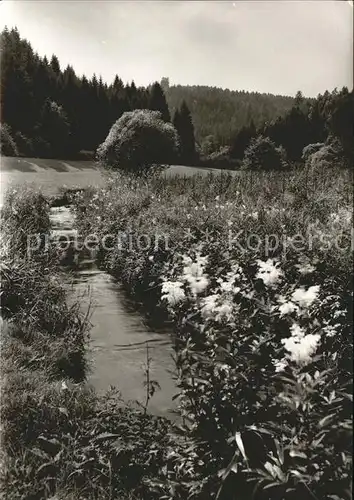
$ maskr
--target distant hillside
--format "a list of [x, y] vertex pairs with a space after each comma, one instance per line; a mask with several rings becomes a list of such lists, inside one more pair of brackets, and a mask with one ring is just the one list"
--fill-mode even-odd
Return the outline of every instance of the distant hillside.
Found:
[[201, 142], [207, 135], [213, 135], [220, 143], [228, 144], [232, 135], [243, 126], [249, 124], [252, 119], [257, 127], [265, 122], [284, 114], [293, 106], [294, 98], [285, 96], [278, 96], [270, 94], [262, 94], [254, 92], [236, 91], [206, 86], [172, 86], [164, 85], [164, 90], [172, 116], [176, 108], [185, 100], [191, 112], [195, 129], [196, 141]]

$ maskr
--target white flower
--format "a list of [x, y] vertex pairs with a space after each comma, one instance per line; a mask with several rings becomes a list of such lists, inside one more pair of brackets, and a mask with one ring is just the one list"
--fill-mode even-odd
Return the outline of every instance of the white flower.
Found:
[[295, 323], [291, 326], [290, 330], [293, 338], [294, 337], [299, 338], [303, 338], [305, 334], [305, 331], [296, 323]]
[[285, 315], [290, 314], [293, 312], [298, 310], [298, 306], [296, 305], [292, 302], [288, 301], [289, 302], [285, 302], [279, 306], [280, 317], [282, 317]]
[[281, 341], [284, 346], [285, 350], [290, 354], [289, 358], [296, 363], [301, 366], [303, 366], [309, 363], [318, 346], [321, 336], [318, 334], [309, 334], [305, 335], [305, 331], [296, 323], [291, 326], [291, 337], [284, 339]]
[[283, 359], [284, 360], [273, 360], [273, 364], [277, 373], [280, 372], [284, 371], [284, 369], [288, 366], [287, 362]]
[[162, 299], [166, 299], [171, 306], [173, 306], [185, 299], [185, 293], [183, 289], [183, 283], [176, 281], [177, 282], [165, 281], [162, 285]]
[[325, 335], [330, 338], [334, 337], [337, 333], [335, 326], [339, 326], [337, 325], [334, 326], [328, 325], [324, 327], [323, 328], [322, 330]]
[[231, 319], [233, 315], [233, 305], [226, 301], [220, 305], [218, 305], [218, 301], [220, 301], [220, 296], [213, 294], [203, 299], [202, 303], [203, 305], [201, 311], [203, 317], [208, 318], [215, 318], [216, 321], [221, 321], [224, 319]]
[[205, 267], [207, 263], [208, 257], [206, 256], [203, 257], [199, 254], [196, 255], [196, 261], [193, 262], [191, 258], [187, 256], [183, 257], [184, 266], [183, 271], [183, 279], [188, 282], [192, 293], [196, 295], [204, 291], [209, 284], [209, 281], [205, 272]]
[[209, 317], [214, 315], [216, 311], [217, 307], [217, 301], [219, 297], [217, 294], [213, 294], [203, 299], [202, 304], [201, 312], [204, 317]]
[[280, 269], [276, 267], [271, 259], [269, 259], [265, 262], [257, 259], [257, 263], [259, 267], [259, 270], [256, 276], [257, 279], [262, 279], [266, 286], [272, 286], [278, 283], [283, 275], [283, 273]]
[[189, 281], [189, 285], [192, 293], [194, 296], [198, 294], [203, 292], [207, 287], [209, 284], [209, 280], [204, 276], [203, 276], [195, 278], [196, 277], [190, 277], [188, 281]]
[[304, 263], [302, 264], [298, 264], [295, 266], [299, 271], [302, 275], [304, 275], [312, 273], [317, 269], [309, 263]]
[[308, 308], [316, 299], [318, 295], [320, 286], [317, 285], [309, 287], [307, 291], [302, 287], [299, 288], [293, 292], [292, 296], [292, 300], [297, 303], [302, 307]]
[[226, 302], [224, 304], [220, 305], [217, 309], [217, 313], [215, 319], [218, 321], [220, 321], [224, 319], [228, 319], [227, 320], [232, 318], [232, 312], [233, 310], [232, 305]]

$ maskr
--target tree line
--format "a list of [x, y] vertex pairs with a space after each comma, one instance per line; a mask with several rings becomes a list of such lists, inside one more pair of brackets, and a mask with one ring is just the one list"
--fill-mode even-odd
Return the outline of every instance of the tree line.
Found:
[[[21, 37], [16, 28], [9, 30], [5, 28], [1, 34], [0, 42], [2, 67], [1, 78], [2, 113], [2, 143], [6, 142], [2, 147], [4, 154], [11, 152], [29, 156], [55, 157], [59, 158], [75, 156], [79, 151], [96, 151], [97, 147], [104, 141], [112, 125], [126, 112], [138, 109], [146, 109], [159, 111], [166, 122], [171, 122], [170, 112], [163, 91], [158, 81], [148, 87], [137, 87], [134, 82], [124, 84], [121, 78], [117, 75], [112, 83], [108, 84], [95, 74], [90, 79], [85, 76], [78, 76], [70, 65], [62, 69], [57, 57], [53, 55], [50, 60], [35, 53], [30, 43]], [[190, 144], [194, 142], [194, 133], [190, 114], [186, 105], [182, 102], [181, 113], [177, 113], [176, 126], [183, 136], [180, 141], [182, 157], [185, 157], [184, 144], [190, 149]], [[189, 131], [191, 137], [186, 137], [185, 129]]]
[[310, 144], [320, 144], [335, 136], [348, 158], [352, 156], [352, 126], [354, 113], [353, 92], [344, 87], [341, 91], [326, 92], [315, 99], [305, 98], [299, 91], [295, 98], [250, 92], [225, 90], [203, 86], [170, 86], [168, 77], [147, 87], [137, 87], [134, 82], [124, 83], [117, 74], [112, 83], [108, 84], [95, 74], [90, 78], [78, 76], [72, 66], [61, 68], [58, 58], [54, 55], [49, 59], [38, 55], [27, 40], [21, 38], [17, 28], [10, 30], [5, 28], [0, 36], [2, 70], [1, 75], [2, 117], [1, 136], [2, 154], [64, 158], [74, 157], [81, 151], [95, 151], [105, 140], [110, 129], [124, 113], [139, 109], [158, 111], [166, 123], [172, 123], [178, 134], [179, 150], [176, 161], [186, 164], [196, 165], [201, 161], [217, 166], [239, 166], [245, 155], [246, 150], [259, 136], [263, 136], [285, 151], [280, 154], [292, 162], [301, 161], [304, 147]]

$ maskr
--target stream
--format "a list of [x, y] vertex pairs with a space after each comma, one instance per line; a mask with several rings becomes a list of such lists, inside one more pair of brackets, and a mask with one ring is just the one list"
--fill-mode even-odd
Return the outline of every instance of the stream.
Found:
[[[79, 298], [84, 313], [91, 306], [90, 322], [92, 326], [90, 333], [91, 339], [89, 353], [91, 368], [87, 381], [99, 392], [104, 392], [111, 386], [117, 387], [125, 401], [145, 403], [147, 390], [144, 386], [147, 353], [150, 359], [150, 380], [156, 380], [160, 386], [149, 402], [148, 411], [154, 414], [176, 419], [176, 405], [171, 398], [177, 393], [173, 373], [174, 368], [172, 343], [170, 332], [151, 329], [143, 316], [129, 299], [121, 284], [107, 273], [97, 268], [93, 255], [92, 258], [79, 261], [76, 270], [68, 272], [68, 286], [70, 299]], [[73, 228], [73, 217], [68, 207], [51, 207], [52, 235], [72, 235], [77, 234]]]

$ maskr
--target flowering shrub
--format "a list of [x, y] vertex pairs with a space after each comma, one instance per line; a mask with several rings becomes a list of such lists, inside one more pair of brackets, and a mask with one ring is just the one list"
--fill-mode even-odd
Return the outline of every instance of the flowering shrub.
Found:
[[[303, 177], [290, 174], [287, 180], [274, 178], [268, 185], [263, 177], [258, 179], [221, 177], [205, 179], [153, 180], [146, 183], [125, 180], [111, 181], [105, 191], [77, 199], [77, 222], [79, 230], [94, 231], [101, 235], [116, 231], [128, 232], [136, 239], [140, 234], [151, 235], [151, 244], [144, 247], [102, 249], [101, 264], [121, 280], [134, 295], [149, 305], [149, 310], [164, 311], [173, 322], [176, 332], [176, 361], [182, 418], [188, 423], [182, 434], [189, 447], [181, 447], [167, 455], [165, 466], [152, 481], [161, 498], [258, 498], [263, 500], [308, 498], [329, 499], [350, 499], [351, 389], [352, 335], [351, 330], [352, 294], [350, 245], [344, 246], [351, 234], [352, 214], [344, 183], [338, 191], [338, 179]], [[277, 246], [266, 247], [267, 236], [286, 235]], [[169, 233], [168, 245], [156, 244], [156, 234]], [[303, 248], [298, 245], [300, 233], [308, 237]], [[230, 245], [230, 233], [239, 235], [235, 245]], [[330, 245], [339, 235], [340, 246]], [[315, 194], [310, 201], [308, 193], [311, 188]]]

